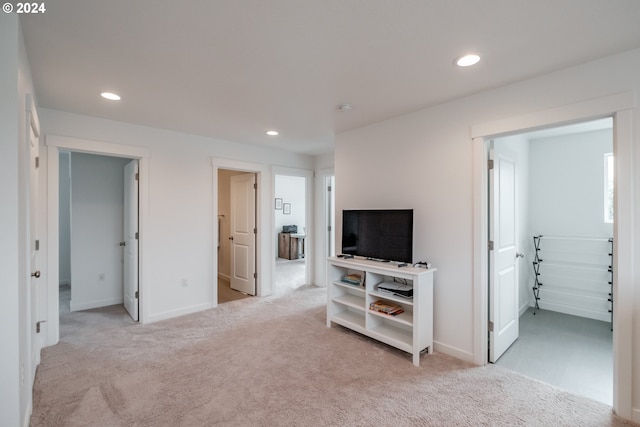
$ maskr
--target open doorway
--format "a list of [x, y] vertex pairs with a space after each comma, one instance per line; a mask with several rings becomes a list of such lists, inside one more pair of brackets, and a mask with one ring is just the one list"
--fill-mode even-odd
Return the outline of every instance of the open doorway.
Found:
[[[568, 126], [558, 127], [495, 139], [490, 144], [496, 158], [506, 156], [514, 161], [515, 172], [514, 191], [514, 238], [517, 284], [515, 300], [511, 298], [517, 319], [511, 319], [502, 301], [492, 308], [493, 295], [489, 295], [489, 307], [491, 338], [512, 320], [518, 329], [515, 342], [508, 343], [503, 354], [489, 355], [490, 361], [532, 377], [608, 404], [613, 404], [613, 376], [612, 299], [613, 234], [612, 211], [613, 196], [606, 159], [613, 151], [613, 120], [609, 118]], [[504, 283], [497, 275], [488, 289], [499, 294]], [[494, 242], [495, 247], [490, 257], [497, 257], [503, 246]], [[493, 228], [503, 228], [503, 222]]]
[[275, 292], [281, 293], [297, 289], [307, 283], [307, 266], [308, 248], [307, 231], [308, 227], [307, 220], [307, 178], [303, 176], [283, 175], [275, 174], [274, 196], [274, 217], [275, 221], [274, 229], [277, 234], [277, 238], [275, 278]]
[[[126, 324], [138, 320], [138, 216], [137, 161], [125, 158], [65, 151], [60, 151], [59, 156], [59, 228], [59, 290], [58, 297], [60, 329], [85, 322], [91, 322], [92, 313], [111, 326], [113, 322]], [[78, 312], [85, 312], [85, 316], [70, 316]], [[62, 335], [72, 333], [68, 330], [63, 330]]]
[[218, 233], [217, 248], [218, 278], [217, 295], [219, 304], [243, 299], [256, 294], [256, 282], [255, 278], [256, 268], [256, 193], [255, 188], [256, 174], [251, 172], [223, 169], [218, 169], [218, 206], [217, 221]]

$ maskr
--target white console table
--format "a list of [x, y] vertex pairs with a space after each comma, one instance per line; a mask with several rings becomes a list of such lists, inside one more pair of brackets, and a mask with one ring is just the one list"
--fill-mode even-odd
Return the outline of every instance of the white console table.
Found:
[[[413, 364], [419, 367], [420, 355], [425, 349], [433, 354], [433, 277], [436, 270], [410, 266], [398, 267], [398, 263], [388, 263], [357, 258], [348, 259], [329, 257], [327, 276], [328, 282], [327, 327], [331, 327], [332, 322], [338, 324], [407, 352], [413, 355]], [[381, 283], [394, 281], [413, 284], [413, 298], [406, 298], [379, 291], [377, 286]], [[404, 312], [396, 316], [388, 315], [369, 309], [370, 304], [378, 300], [387, 301], [401, 306]], [[342, 280], [347, 274], [360, 274], [364, 279], [364, 287], [348, 283]]]

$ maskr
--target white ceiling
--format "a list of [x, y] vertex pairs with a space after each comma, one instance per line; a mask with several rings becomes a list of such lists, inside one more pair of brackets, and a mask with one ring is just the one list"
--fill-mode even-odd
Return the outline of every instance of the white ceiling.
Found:
[[[332, 151], [335, 134], [433, 105], [612, 54], [640, 47], [640, 0], [180, 0], [58, 0], [45, 2], [46, 13], [20, 16], [39, 106], [238, 142], [274, 147], [312, 155]], [[483, 57], [477, 66], [464, 69], [453, 66], [453, 58], [472, 50]], [[118, 104], [101, 99], [98, 94], [108, 89], [123, 96]], [[343, 102], [354, 105], [351, 113], [340, 113], [336, 107]], [[275, 128], [281, 135], [269, 138], [264, 131]]]

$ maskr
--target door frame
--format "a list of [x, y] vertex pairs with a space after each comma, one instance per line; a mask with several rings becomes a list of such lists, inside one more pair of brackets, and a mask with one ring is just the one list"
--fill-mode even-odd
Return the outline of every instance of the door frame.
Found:
[[480, 366], [488, 364], [487, 338], [488, 324], [488, 232], [488, 185], [487, 166], [489, 141], [494, 138], [554, 126], [558, 126], [607, 117], [613, 117], [615, 172], [615, 190], [614, 251], [617, 255], [614, 261], [613, 289], [616, 296], [614, 301], [613, 338], [613, 407], [615, 414], [632, 420], [632, 374], [633, 264], [634, 242], [632, 233], [633, 217], [633, 111], [635, 104], [633, 93], [628, 92], [488, 123], [472, 126], [471, 131], [473, 151], [474, 178], [473, 201], [473, 307], [474, 342], [473, 361]]
[[[328, 231], [328, 226], [333, 225], [332, 230], [334, 243], [334, 251], [338, 245], [335, 234], [335, 204], [334, 202], [333, 207], [328, 199], [332, 197], [335, 202], [335, 190], [333, 187], [330, 194], [327, 189], [327, 179], [333, 177], [334, 186], [335, 188], [335, 175], [334, 168], [320, 170], [317, 174], [316, 177], [315, 189], [316, 193], [315, 198], [316, 207], [314, 211], [317, 215], [318, 221], [316, 222], [315, 235], [323, 237], [319, 241], [320, 245], [314, 259], [316, 268], [314, 276], [316, 286], [328, 286], [326, 274], [328, 263], [328, 256], [331, 244]], [[333, 209], [333, 224], [331, 222], [329, 209]]]
[[271, 206], [273, 191], [272, 185], [267, 186], [270, 182], [269, 178], [271, 173], [268, 165], [213, 157], [212, 162], [213, 173], [212, 180], [212, 213], [211, 217], [212, 223], [212, 253], [215, 257], [212, 263], [212, 307], [216, 307], [218, 303], [218, 267], [216, 246], [218, 241], [218, 182], [218, 176], [219, 170], [231, 170], [251, 173], [255, 173], [257, 186], [256, 195], [256, 226], [257, 230], [256, 241], [256, 296], [265, 296], [270, 294], [272, 290], [272, 268], [269, 262], [273, 255], [273, 249], [268, 245], [270, 240], [265, 238], [265, 233], [271, 233], [274, 219], [273, 212], [269, 215], [265, 215], [264, 206]]
[[[313, 277], [312, 264], [310, 261], [314, 255], [314, 245], [313, 232], [314, 228], [313, 219], [313, 204], [312, 199], [313, 171], [301, 169], [282, 167], [274, 167], [272, 177], [272, 187], [275, 195], [275, 179], [276, 175], [287, 176], [292, 176], [305, 178], [305, 214], [306, 232], [304, 245], [305, 249], [305, 284], [311, 284], [311, 277]], [[272, 209], [273, 216], [271, 224], [272, 235], [271, 243], [273, 248], [277, 248], [277, 233], [275, 229], [275, 214]], [[276, 257], [272, 257], [272, 268], [275, 272]]]
[[139, 297], [139, 315], [140, 323], [145, 323], [149, 321], [148, 301], [145, 297], [147, 289], [145, 285], [145, 238], [148, 220], [148, 194], [150, 149], [143, 147], [131, 146], [98, 141], [54, 135], [46, 135], [45, 144], [47, 151], [47, 262], [48, 316], [47, 345], [55, 345], [59, 340], [59, 209], [59, 151], [66, 151], [126, 158], [139, 160]]

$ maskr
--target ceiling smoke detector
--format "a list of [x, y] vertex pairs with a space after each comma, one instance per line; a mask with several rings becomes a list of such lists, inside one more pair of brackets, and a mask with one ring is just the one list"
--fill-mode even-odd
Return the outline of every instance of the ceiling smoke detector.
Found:
[[348, 112], [352, 111], [353, 107], [351, 104], [342, 104], [338, 106], [338, 110], [341, 112]]

